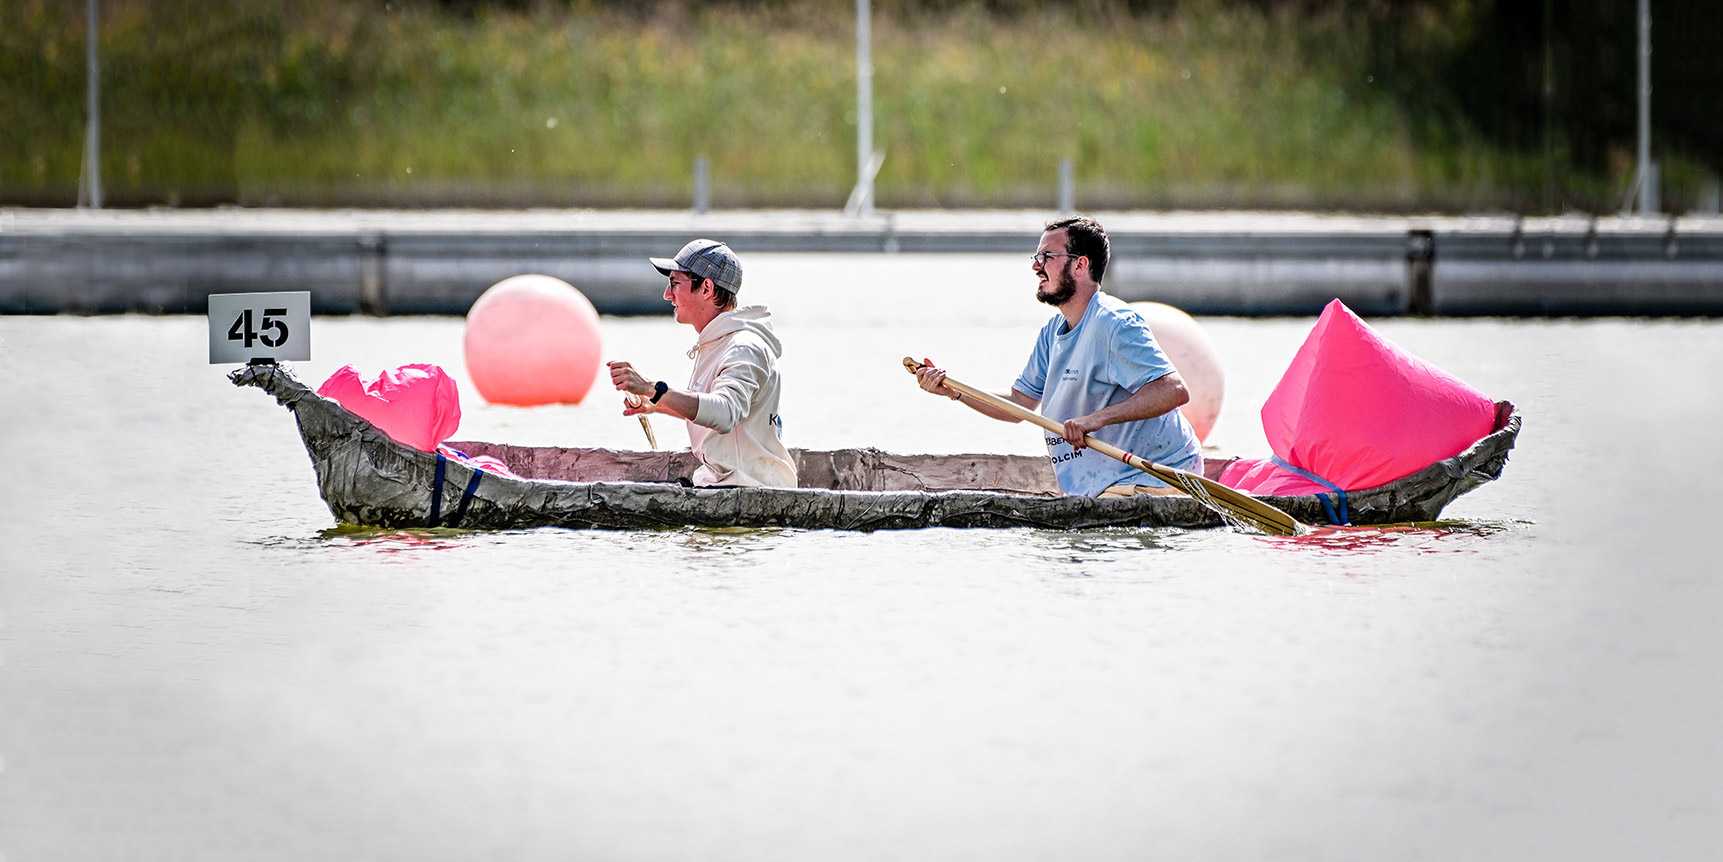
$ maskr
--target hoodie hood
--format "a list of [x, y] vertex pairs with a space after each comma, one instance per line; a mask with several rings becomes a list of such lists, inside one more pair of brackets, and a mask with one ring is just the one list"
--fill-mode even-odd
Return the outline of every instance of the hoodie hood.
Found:
[[699, 334], [698, 341], [687, 354], [692, 359], [703, 349], [732, 335], [743, 332], [751, 333], [770, 349], [774, 358], [782, 356], [782, 346], [771, 326], [771, 314], [765, 306], [751, 305], [724, 312], [713, 319]]

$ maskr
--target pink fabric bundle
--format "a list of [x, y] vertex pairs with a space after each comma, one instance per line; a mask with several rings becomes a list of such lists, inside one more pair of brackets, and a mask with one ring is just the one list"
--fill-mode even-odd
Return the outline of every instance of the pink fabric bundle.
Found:
[[[1265, 434], [1275, 455], [1294, 467], [1313, 473], [1348, 491], [1373, 487], [1398, 479], [1463, 450], [1495, 429], [1495, 402], [1453, 376], [1413, 356], [1380, 337], [1338, 299], [1328, 305], [1261, 411]], [[1329, 492], [1328, 488], [1266, 460], [1241, 460], [1228, 466], [1219, 481], [1250, 493], [1295, 495]]]
[[506, 467], [505, 463], [494, 457], [483, 455], [473, 456], [447, 446], [440, 446], [437, 451], [448, 458], [475, 469], [513, 478], [521, 478]]
[[458, 429], [461, 416], [456, 382], [439, 367], [431, 364], [410, 364], [381, 372], [376, 379], [365, 383], [352, 365], [341, 367], [318, 388], [318, 395], [332, 399], [378, 428], [400, 443], [427, 452], [433, 451]]

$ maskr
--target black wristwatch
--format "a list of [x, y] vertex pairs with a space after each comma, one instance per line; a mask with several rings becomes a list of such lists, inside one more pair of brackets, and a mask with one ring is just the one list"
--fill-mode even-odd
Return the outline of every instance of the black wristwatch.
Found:
[[668, 384], [663, 381], [657, 381], [654, 386], [654, 394], [650, 397], [650, 402], [655, 404], [668, 392], [669, 388]]

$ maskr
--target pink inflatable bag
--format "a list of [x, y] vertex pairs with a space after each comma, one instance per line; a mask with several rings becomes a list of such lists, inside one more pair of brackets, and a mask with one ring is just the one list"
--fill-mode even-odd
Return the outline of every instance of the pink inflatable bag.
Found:
[[1404, 477], [1435, 462], [1456, 455], [1495, 429], [1496, 407], [1491, 399], [1449, 374], [1417, 358], [1382, 338], [1338, 300], [1331, 301], [1261, 410], [1264, 433], [1278, 460], [1242, 461], [1228, 466], [1220, 481], [1251, 493], [1291, 495], [1326, 492], [1330, 489], [1298, 473], [1304, 470], [1348, 491], [1374, 487]]
[[318, 388], [317, 394], [335, 401], [383, 431], [397, 442], [430, 453], [456, 432], [461, 418], [456, 382], [438, 366], [430, 364], [410, 364], [382, 372], [373, 380], [366, 382], [352, 365], [342, 366]]

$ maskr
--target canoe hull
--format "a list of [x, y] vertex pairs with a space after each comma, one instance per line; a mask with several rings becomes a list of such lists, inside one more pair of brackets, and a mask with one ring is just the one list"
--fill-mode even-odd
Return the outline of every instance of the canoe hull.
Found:
[[[235, 385], [261, 388], [292, 411], [316, 474], [320, 494], [336, 520], [354, 525], [396, 528], [436, 526], [488, 529], [544, 527], [632, 529], [707, 527], [830, 529], [864, 531], [934, 527], [1084, 529], [1112, 527], [1224, 527], [1219, 514], [1186, 497], [1085, 498], [1052, 494], [1044, 459], [1021, 456], [896, 456], [867, 449], [796, 453], [804, 468], [804, 484], [823, 483], [834, 487], [774, 488], [694, 488], [675, 483], [693, 469], [688, 453], [623, 453], [589, 449], [538, 450], [542, 457], [562, 457], [581, 475], [601, 481], [512, 478], [486, 473], [473, 485], [473, 469], [402, 445], [336, 403], [317, 396], [280, 367], [254, 366], [232, 372]], [[1465, 451], [1387, 485], [1349, 494], [1351, 523], [1376, 524], [1433, 521], [1455, 497], [1500, 476], [1520, 428], [1520, 417], [1505, 410], [1500, 428]], [[1307, 524], [1328, 523], [1318, 497], [1263, 498]], [[527, 453], [516, 448], [461, 442], [453, 445], [470, 454], [497, 454], [514, 469], [529, 472]], [[992, 490], [954, 490], [956, 483]]]

